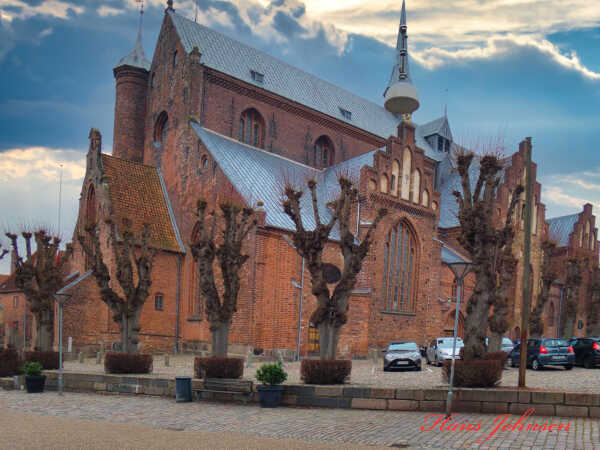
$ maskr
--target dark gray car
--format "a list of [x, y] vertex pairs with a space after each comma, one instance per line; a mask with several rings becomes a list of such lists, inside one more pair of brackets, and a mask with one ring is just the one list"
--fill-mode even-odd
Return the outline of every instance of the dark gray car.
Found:
[[386, 371], [394, 369], [404, 369], [411, 368], [420, 371], [421, 369], [421, 356], [419, 348], [415, 342], [406, 341], [404, 342], [396, 342], [390, 343], [385, 353], [384, 360], [383, 370]]

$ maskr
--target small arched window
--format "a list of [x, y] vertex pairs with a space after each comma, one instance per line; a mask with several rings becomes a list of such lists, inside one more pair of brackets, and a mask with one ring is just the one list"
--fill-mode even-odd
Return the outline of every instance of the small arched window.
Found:
[[258, 111], [252, 108], [244, 111], [241, 116], [239, 126], [239, 140], [255, 147], [263, 148], [264, 134], [264, 120]]
[[426, 207], [430, 206], [429, 205], [429, 194], [427, 189], [424, 189], [422, 195], [422, 205]]
[[452, 289], [451, 298], [455, 300], [457, 299], [458, 291], [458, 283], [456, 278], [454, 278], [452, 286]]
[[590, 221], [586, 222], [585, 235], [585, 247], [587, 248], [591, 248], [590, 245]]
[[326, 136], [322, 136], [315, 142], [314, 151], [314, 163], [315, 167], [322, 168], [326, 168], [334, 164], [334, 150], [333, 145], [330, 139]]
[[380, 191], [383, 193], [388, 193], [388, 179], [386, 175], [384, 174], [382, 174], [380, 180]]
[[414, 310], [414, 300], [416, 289], [415, 269], [418, 265], [416, 239], [407, 222], [401, 222], [392, 229], [388, 235], [384, 249], [384, 268], [382, 288], [382, 294], [384, 310], [409, 312]]
[[202, 169], [206, 168], [208, 160], [207, 156], [205, 155], [204, 155], [201, 160], [201, 167]]
[[437, 202], [433, 201], [431, 205], [431, 206], [433, 210], [437, 210], [438, 206]]
[[178, 53], [176, 49], [173, 54], [173, 66], [174, 68], [177, 67], [178, 61]]
[[164, 111], [161, 112], [156, 120], [154, 130], [154, 143], [157, 147], [165, 143], [168, 132], [168, 114]]

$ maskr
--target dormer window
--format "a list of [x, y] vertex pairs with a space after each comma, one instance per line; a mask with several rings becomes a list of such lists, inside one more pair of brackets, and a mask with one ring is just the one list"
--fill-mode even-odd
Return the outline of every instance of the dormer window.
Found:
[[253, 70], [251, 70], [251, 76], [254, 81], [258, 83], [263, 83], [264, 78], [264, 74], [258, 72]]
[[440, 136], [438, 136], [438, 141], [437, 150], [441, 152], [444, 151], [444, 138]]
[[445, 140], [445, 152], [448, 153], [449, 153], [450, 149], [450, 142], [449, 140]]
[[352, 113], [349, 111], [340, 107], [339, 108], [340, 112], [343, 117], [348, 120], [351, 120], [352, 118]]

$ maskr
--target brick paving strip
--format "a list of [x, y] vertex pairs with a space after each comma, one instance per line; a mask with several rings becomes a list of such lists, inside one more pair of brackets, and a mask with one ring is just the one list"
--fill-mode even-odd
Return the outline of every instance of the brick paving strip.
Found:
[[[146, 425], [159, 429], [247, 434], [261, 437], [307, 441], [306, 448], [312, 448], [310, 441], [327, 443], [388, 446], [397, 443], [415, 448], [441, 448], [445, 449], [466, 448], [499, 449], [527, 448], [536, 449], [600, 449], [600, 422], [596, 419], [585, 419], [533, 416], [523, 423], [570, 425], [568, 431], [497, 431], [481, 445], [476, 444], [477, 439], [489, 436], [498, 424], [496, 415], [474, 414], [454, 414], [451, 424], [479, 424], [480, 429], [475, 431], [440, 431], [438, 426], [432, 431], [421, 431], [428, 419], [426, 428], [430, 428], [438, 413], [325, 409], [282, 408], [274, 410], [264, 409], [254, 405], [220, 404], [207, 402], [177, 403], [173, 400], [146, 396], [101, 395], [74, 393], [66, 393], [62, 398], [52, 391], [41, 394], [26, 394], [20, 391], [0, 391], [0, 410], [6, 414], [34, 414], [74, 419]], [[507, 418], [506, 422], [514, 423], [520, 416], [514, 415]]]

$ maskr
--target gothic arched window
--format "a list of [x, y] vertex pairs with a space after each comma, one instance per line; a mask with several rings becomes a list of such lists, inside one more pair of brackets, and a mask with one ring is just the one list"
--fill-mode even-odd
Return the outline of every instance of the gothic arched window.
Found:
[[430, 206], [429, 205], [429, 195], [428, 190], [425, 189], [422, 194], [422, 205], [426, 207]]
[[397, 196], [398, 192], [399, 179], [400, 171], [400, 166], [398, 162], [399, 161], [394, 160], [392, 164], [392, 169], [391, 182], [390, 191], [391, 195], [396, 196]]
[[420, 173], [418, 170], [414, 170], [413, 175], [412, 197], [412, 201], [418, 204], [419, 202], [420, 188]]
[[392, 229], [388, 235], [385, 246], [382, 293], [384, 309], [390, 311], [398, 311], [409, 312], [414, 309], [414, 300], [416, 289], [416, 279], [415, 275], [418, 259], [416, 240], [413, 232], [407, 222], [401, 222]]
[[314, 165], [319, 168], [325, 168], [330, 166], [334, 164], [334, 150], [333, 145], [330, 139], [326, 136], [322, 136], [315, 142], [314, 151]]
[[263, 148], [264, 136], [264, 121], [261, 115], [257, 110], [250, 108], [243, 112], [240, 119], [239, 130], [239, 140], [255, 147]]
[[164, 111], [161, 112], [156, 120], [154, 130], [154, 142], [156, 146], [162, 145], [166, 140], [167, 135], [168, 131], [168, 114]]
[[[198, 272], [198, 265], [194, 260], [191, 278], [191, 298], [189, 310], [191, 316], [199, 320], [202, 316], [203, 310], [203, 298], [201, 292], [200, 279], [200, 275]], [[197, 242], [200, 237], [200, 223], [196, 223], [192, 231], [191, 240], [192, 244]]]
[[97, 209], [95, 191], [94, 186], [90, 185], [87, 195], [86, 210], [86, 222], [85, 220], [86, 225], [91, 225], [96, 223], [96, 213]]
[[411, 159], [412, 159], [410, 150], [407, 147], [404, 151], [402, 165], [401, 195], [401, 198], [405, 200], [409, 200], [410, 189], [411, 167]]

